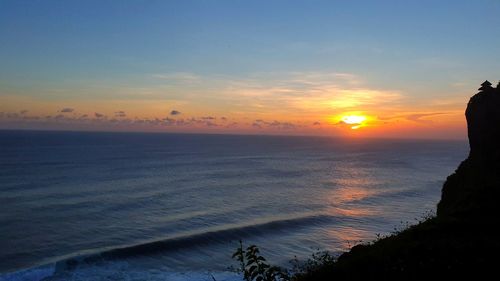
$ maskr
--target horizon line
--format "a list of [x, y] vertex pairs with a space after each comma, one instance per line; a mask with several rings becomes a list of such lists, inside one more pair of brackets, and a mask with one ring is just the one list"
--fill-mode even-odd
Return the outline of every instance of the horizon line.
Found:
[[123, 131], [101, 130], [82, 130], [60, 129], [28, 129], [18, 128], [14, 129], [4, 128], [0, 128], [0, 132], [4, 132], [8, 131], [15, 132], [41, 132], [64, 133], [64, 132], [71, 133], [97, 133], [120, 134], [152, 134], [159, 135], [163, 134], [170, 135], [195, 135], [218, 136], [238, 136], [261, 137], [281, 137], [304, 138], [318, 138], [341, 139], [345, 140], [349, 139], [354, 140], [403, 140], [411, 141], [409, 140], [421, 141], [439, 141], [468, 142], [468, 138], [427, 138], [429, 137], [420, 138], [410, 137], [412, 138], [396, 137], [364, 137], [362, 136], [352, 137], [336, 135], [321, 135], [279, 134], [274, 134], [270, 133], [266, 134], [236, 133], [227, 133], [197, 132], [177, 132], [155, 131]]

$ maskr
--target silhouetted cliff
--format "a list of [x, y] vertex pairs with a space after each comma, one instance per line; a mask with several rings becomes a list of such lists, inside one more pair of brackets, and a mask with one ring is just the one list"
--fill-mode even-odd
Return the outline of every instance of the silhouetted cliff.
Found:
[[443, 188], [442, 195], [437, 212], [438, 216], [449, 216], [463, 219], [467, 218], [474, 219], [488, 219], [492, 216], [496, 217], [500, 212], [500, 95], [500, 88], [493, 88], [489, 82], [485, 81], [477, 94], [472, 97], [468, 103], [465, 115], [467, 120], [470, 149], [469, 157], [463, 161], [455, 173], [449, 176]]
[[470, 151], [468, 158], [461, 163], [455, 173], [448, 177], [443, 187], [441, 201], [439, 202], [436, 216], [397, 234], [381, 239], [369, 244], [355, 246], [349, 252], [342, 254], [334, 264], [320, 267], [299, 277], [298, 280], [421, 280], [438, 278], [447, 280], [464, 279], [482, 280], [482, 276], [496, 276], [498, 264], [500, 263], [500, 175], [500, 84], [495, 88], [486, 80], [481, 86], [478, 93], [471, 98], [467, 106], [466, 113]]

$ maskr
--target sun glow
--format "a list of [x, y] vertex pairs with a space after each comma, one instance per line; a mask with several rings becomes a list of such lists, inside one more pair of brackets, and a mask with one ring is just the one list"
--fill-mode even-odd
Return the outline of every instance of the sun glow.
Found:
[[352, 129], [356, 129], [360, 128], [367, 119], [366, 116], [358, 115], [348, 115], [342, 117], [341, 120], [344, 124], [352, 125], [351, 128]]

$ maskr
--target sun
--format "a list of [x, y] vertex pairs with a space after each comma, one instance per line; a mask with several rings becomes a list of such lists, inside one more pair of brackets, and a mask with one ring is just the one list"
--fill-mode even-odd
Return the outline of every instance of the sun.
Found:
[[351, 129], [356, 129], [360, 128], [363, 124], [363, 122], [367, 120], [367, 117], [362, 115], [345, 115], [347, 116], [342, 116], [341, 121], [342, 122], [346, 124], [351, 125]]

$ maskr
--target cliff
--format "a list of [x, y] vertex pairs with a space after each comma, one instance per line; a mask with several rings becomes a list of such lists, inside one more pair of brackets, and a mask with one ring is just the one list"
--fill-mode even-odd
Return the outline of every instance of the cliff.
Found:
[[497, 267], [500, 261], [500, 243], [499, 239], [500, 213], [500, 86], [494, 89], [489, 82], [485, 81], [477, 94], [470, 99], [465, 114], [467, 120], [470, 151], [468, 158], [461, 163], [455, 173], [448, 177], [442, 189], [442, 198], [438, 205], [436, 216], [409, 228], [399, 233], [368, 244], [355, 246], [348, 252], [341, 255], [335, 263], [319, 267], [299, 277], [298, 280], [420, 280], [437, 278], [450, 279], [459, 279], [472, 278], [476, 280], [489, 274], [497, 275]]
[[469, 157], [461, 163], [455, 173], [449, 176], [443, 187], [442, 198], [438, 205], [437, 213], [438, 217], [453, 217], [461, 219], [487, 220], [496, 218], [500, 212], [500, 118], [500, 87], [492, 88], [490, 83], [486, 81], [482, 86], [479, 92], [470, 99], [465, 113], [467, 121], [470, 150]]

